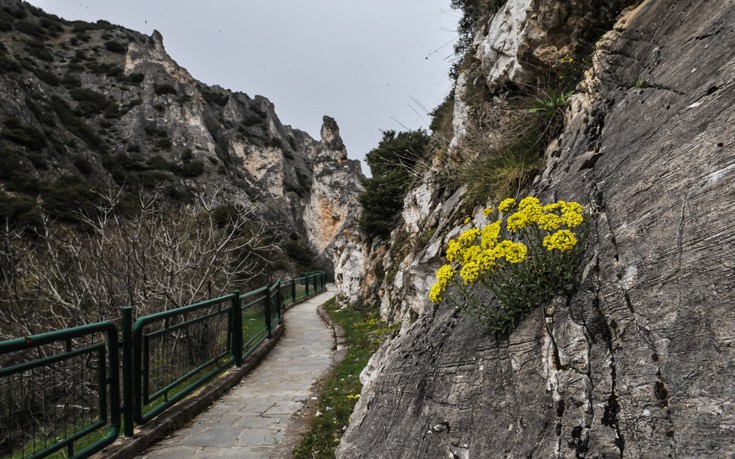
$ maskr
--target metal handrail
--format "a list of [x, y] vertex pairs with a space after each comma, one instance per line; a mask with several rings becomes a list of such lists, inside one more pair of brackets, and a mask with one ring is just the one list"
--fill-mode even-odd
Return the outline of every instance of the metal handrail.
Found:
[[[44, 348], [55, 344], [62, 345], [64, 349], [50, 356], [32, 358], [28, 361], [0, 369], [0, 390], [7, 390], [9, 404], [13, 381], [21, 387], [17, 394], [21, 398], [12, 402], [26, 404], [45, 400], [47, 382], [45, 377], [47, 372], [54, 375], [52, 381], [56, 381], [55, 373], [67, 371], [67, 363], [77, 359], [83, 360], [87, 369], [96, 371], [96, 381], [84, 381], [86, 390], [90, 392], [96, 383], [97, 407], [69, 406], [68, 401], [53, 402], [53, 409], [60, 409], [59, 417], [65, 424], [63, 429], [59, 428], [59, 433], [46, 434], [38, 440], [35, 434], [35, 417], [47, 414], [45, 405], [41, 414], [33, 411], [26, 416], [31, 421], [20, 427], [19, 435], [31, 436], [32, 441], [21, 438], [20, 452], [14, 450], [12, 443], [8, 446], [9, 452], [28, 458], [42, 458], [66, 448], [68, 457], [85, 458], [113, 442], [120, 433], [119, 370], [118, 359], [119, 350], [117, 329], [110, 321], [92, 324], [0, 342], [0, 354], [34, 351], [41, 355], [53, 349]], [[36, 393], [25, 399], [23, 375], [27, 373], [34, 378], [43, 378], [40, 384], [45, 390], [39, 398]], [[20, 420], [12, 414], [10, 403], [7, 412], [0, 415], [0, 434], [13, 435], [12, 419]], [[103, 436], [77, 451], [74, 444], [89, 434], [107, 428]], [[67, 413], [79, 409], [97, 413], [97, 419], [90, 422], [79, 421], [77, 417]], [[103, 339], [76, 349], [74, 340], [93, 338], [101, 334], [105, 335]], [[70, 434], [66, 423], [70, 420], [76, 424]], [[49, 394], [52, 399], [55, 388], [51, 386]], [[4, 448], [0, 447], [0, 454], [4, 453]], [[75, 394], [73, 400], [79, 400]]]
[[[44, 438], [42, 442], [26, 432], [20, 451], [11, 448], [9, 457], [42, 458], [66, 448], [67, 457], [82, 458], [87, 457], [113, 442], [121, 432], [121, 409], [125, 436], [133, 436], [134, 423], [144, 424], [175, 404], [228, 368], [242, 365], [243, 359], [269, 338], [282, 321], [285, 306], [324, 291], [325, 273], [306, 273], [301, 277], [277, 282], [242, 294], [236, 291], [228, 295], [169, 310], [140, 317], [133, 323], [132, 308], [123, 308], [122, 341], [118, 341], [118, 329], [112, 322], [103, 322], [0, 342], [0, 355], [33, 352], [44, 356], [45, 347], [53, 346], [65, 348], [53, 355], [34, 358], [0, 369], [0, 439], [5, 430], [13, 429], [11, 416], [3, 416], [3, 400], [10, 400], [12, 379], [16, 374], [21, 384], [29, 384], [30, 376], [22, 375], [41, 372], [75, 359], [96, 360], [97, 381], [83, 387], [98, 387], [96, 411], [100, 420], [74, 426], [51, 439]], [[169, 341], [172, 347], [187, 346], [186, 365], [181, 365], [175, 353], [165, 354]], [[80, 347], [75, 341], [91, 340], [101, 333], [105, 339]], [[123, 395], [121, 404], [119, 368], [122, 367]], [[105, 428], [102, 438], [89, 441]], [[4, 445], [0, 442], [0, 456], [4, 457]], [[117, 362], [122, 351], [122, 366]], [[75, 448], [75, 443], [83, 444], [82, 448]], [[7, 385], [8, 395], [1, 392]], [[44, 398], [35, 396], [35, 402]]]

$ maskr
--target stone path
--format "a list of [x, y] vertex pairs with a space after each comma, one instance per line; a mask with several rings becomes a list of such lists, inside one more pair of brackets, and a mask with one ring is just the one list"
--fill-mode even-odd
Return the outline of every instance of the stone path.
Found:
[[284, 336], [263, 362], [239, 384], [197, 417], [187, 426], [160, 442], [138, 457], [147, 459], [228, 458], [248, 459], [267, 458], [275, 452], [277, 444], [282, 441], [288, 428], [291, 416], [301, 409], [310, 396], [310, 388], [329, 368], [333, 359], [334, 338], [332, 332], [317, 314], [317, 307], [335, 295], [335, 287], [330, 284], [325, 292], [288, 310], [285, 315], [286, 328]]

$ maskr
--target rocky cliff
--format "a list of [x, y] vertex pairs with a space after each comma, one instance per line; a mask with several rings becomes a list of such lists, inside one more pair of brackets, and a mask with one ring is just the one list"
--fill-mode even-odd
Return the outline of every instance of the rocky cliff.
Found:
[[[378, 352], [362, 376], [365, 387], [338, 452], [338, 457], [466, 458], [487, 457], [728, 457], [735, 454], [733, 311], [732, 242], [735, 238], [733, 208], [734, 123], [735, 7], [729, 0], [679, 1], [643, 1], [629, 6], [596, 44], [566, 111], [563, 132], [549, 143], [542, 166], [527, 192], [544, 199], [575, 199], [597, 209], [590, 228], [582, 284], [574, 295], [539, 305], [509, 336], [492, 336], [446, 303], [434, 308], [425, 297], [447, 241], [462, 230], [467, 208], [466, 188], [446, 189], [438, 179], [448, 164], [439, 157], [407, 198], [403, 219], [388, 245], [378, 249], [355, 241], [349, 246], [365, 262], [345, 264], [344, 278], [366, 278], [362, 284], [350, 283], [343, 295], [361, 299], [379, 298], [384, 318], [403, 321], [402, 333]], [[473, 46], [482, 81], [496, 102], [531, 81], [551, 62], [574, 53], [577, 40], [625, 5], [621, 3], [510, 0], [480, 27]], [[461, 150], [473, 112], [466, 95], [477, 74], [464, 73], [456, 90], [453, 148]], [[479, 206], [471, 212], [476, 223], [483, 219]]]
[[176, 201], [187, 203], [200, 195], [221, 203], [258, 204], [258, 218], [303, 258], [318, 256], [331, 265], [331, 244], [355, 206], [361, 174], [357, 161], [348, 160], [335, 120], [325, 116], [321, 139], [315, 140], [306, 133], [280, 123], [272, 102], [261, 96], [251, 96], [198, 82], [165, 52], [162, 35], [154, 31], [151, 37], [101, 21], [94, 24], [61, 19], [17, 0], [1, 0], [0, 5], [0, 143], [2, 167], [0, 174], [0, 213], [11, 220], [30, 225], [43, 213], [62, 220], [73, 219], [68, 210], [89, 204], [93, 197], [83, 190], [122, 187], [133, 194], [142, 189], [154, 190]]

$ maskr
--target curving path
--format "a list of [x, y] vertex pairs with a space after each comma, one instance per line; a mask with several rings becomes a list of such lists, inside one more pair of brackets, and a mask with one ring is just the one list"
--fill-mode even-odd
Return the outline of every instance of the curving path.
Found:
[[191, 423], [157, 444], [138, 457], [150, 459], [225, 458], [250, 459], [271, 457], [276, 454], [276, 448], [293, 422], [290, 417], [302, 409], [306, 401], [312, 396], [310, 388], [329, 369], [334, 357], [334, 340], [333, 333], [317, 314], [317, 308], [335, 295], [334, 285], [329, 284], [326, 291], [288, 310], [285, 315], [285, 334], [263, 362], [228, 393], [195, 418]]

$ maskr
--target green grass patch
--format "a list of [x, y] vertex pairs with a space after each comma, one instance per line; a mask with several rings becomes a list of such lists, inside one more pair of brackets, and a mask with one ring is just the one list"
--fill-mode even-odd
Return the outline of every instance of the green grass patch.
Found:
[[369, 359], [387, 337], [391, 336], [396, 330], [398, 326], [389, 326], [379, 320], [378, 312], [373, 309], [347, 307], [341, 309], [333, 298], [325, 304], [325, 310], [333, 320], [343, 327], [348, 345], [348, 353], [344, 360], [337, 366], [332, 377], [327, 381], [319, 401], [318, 415], [314, 419], [310, 429], [303, 438], [301, 445], [294, 450], [294, 458], [333, 458], [335, 450], [341, 439], [362, 388], [358, 375], [366, 365]]

